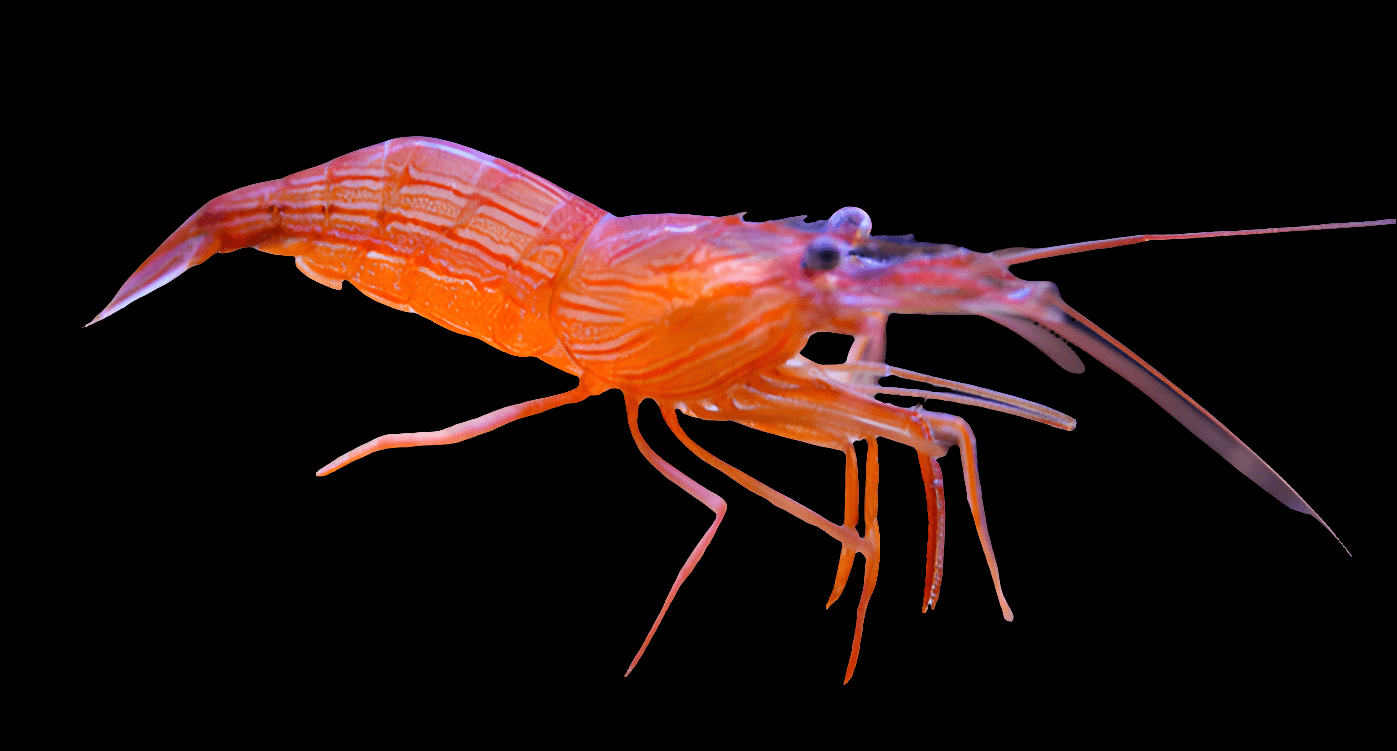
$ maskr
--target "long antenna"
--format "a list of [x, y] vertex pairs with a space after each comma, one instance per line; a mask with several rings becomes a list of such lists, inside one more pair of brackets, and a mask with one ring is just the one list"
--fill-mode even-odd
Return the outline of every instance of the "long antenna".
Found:
[[1189, 239], [1289, 232], [1365, 227], [1394, 224], [1394, 218], [1363, 222], [1352, 222], [1277, 228], [1173, 234], [1162, 234], [1140, 235], [1096, 241], [1092, 241], [1042, 248], [1008, 248], [990, 253], [1009, 265], [1069, 254], [1158, 240]]

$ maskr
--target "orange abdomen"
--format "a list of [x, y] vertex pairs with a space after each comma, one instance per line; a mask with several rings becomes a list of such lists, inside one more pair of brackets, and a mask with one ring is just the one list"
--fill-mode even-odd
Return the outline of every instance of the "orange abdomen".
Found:
[[338, 288], [345, 279], [378, 302], [422, 315], [450, 329], [478, 338], [516, 356], [538, 356], [571, 372], [577, 369], [558, 363], [560, 350], [547, 315], [555, 277], [605, 212], [521, 168], [462, 146], [429, 138], [401, 138], [366, 148], [280, 180], [249, 186], [216, 199], [195, 220], [203, 228], [218, 227], [223, 251], [249, 245], [274, 254], [296, 256], [298, 268], [314, 279]]

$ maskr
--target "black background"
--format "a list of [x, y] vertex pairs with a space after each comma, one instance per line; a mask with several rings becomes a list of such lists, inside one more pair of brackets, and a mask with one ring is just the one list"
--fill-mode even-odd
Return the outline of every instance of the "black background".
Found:
[[[382, 452], [323, 479], [314, 470], [381, 433], [438, 429], [526, 399], [567, 391], [575, 379], [343, 291], [312, 284], [288, 260], [248, 251], [218, 256], [101, 324], [81, 329], [156, 245], [212, 196], [281, 176], [398, 135], [434, 135], [511, 161], [617, 215], [674, 212], [773, 219], [861, 206], [878, 232], [989, 250], [1120, 236], [1378, 219], [1392, 215], [1371, 93], [1298, 66], [1267, 70], [1236, 59], [1227, 76], [1178, 78], [1166, 69], [1111, 82], [1097, 63], [1057, 74], [1025, 69], [964, 84], [955, 69], [909, 74], [894, 63], [828, 79], [772, 69], [735, 79], [726, 69], [632, 82], [628, 66], [487, 86], [463, 72], [435, 89], [389, 72], [360, 85], [328, 74], [292, 80], [246, 64], [170, 74], [160, 60], [96, 75], [86, 170], [116, 164], [123, 177], [83, 214], [105, 239], [86, 251], [61, 310], [66, 469], [53, 477], [56, 540], [45, 562], [62, 576], [62, 625], [102, 687], [144, 674], [171, 686], [255, 685], [275, 696], [405, 692], [449, 705], [486, 686], [504, 700], [541, 691], [624, 697], [716, 686], [786, 693], [837, 689], [847, 660], [862, 559], [841, 602], [825, 611], [838, 545], [704, 466], [669, 435], [652, 403], [642, 409], [642, 430], [661, 456], [729, 500], [728, 517], [633, 675], [620, 678], [710, 514], [646, 463], [631, 441], [617, 391], [524, 420], [460, 445]], [[850, 695], [906, 699], [909, 684], [958, 702], [997, 692], [1050, 694], [1067, 683], [1125, 696], [1155, 697], [1183, 684], [1218, 701], [1230, 691], [1353, 683], [1371, 671], [1389, 532], [1378, 519], [1386, 424], [1383, 317], [1368, 314], [1391, 296], [1377, 262], [1392, 248], [1391, 227], [1133, 246], [1035, 262], [1017, 273], [1058, 283], [1064, 299], [1172, 379], [1276, 468], [1346, 541], [1352, 558], [1314, 521], [1279, 505], [1118, 376], [1088, 358], [1086, 374], [1069, 375], [1007, 330], [975, 317], [895, 317], [890, 325], [890, 363], [1019, 395], [1069, 413], [1080, 422], [1071, 434], [996, 413], [946, 405], [975, 428], [992, 537], [1015, 622], [1003, 622], [964, 501], [957, 455], [948, 456], [946, 577], [937, 611], [919, 613], [927, 521], [913, 452], [882, 443], [882, 566]], [[832, 519], [840, 515], [841, 457], [731, 425], [681, 420], [699, 444]], [[806, 354], [826, 362], [843, 357], [838, 338], [815, 339]]]

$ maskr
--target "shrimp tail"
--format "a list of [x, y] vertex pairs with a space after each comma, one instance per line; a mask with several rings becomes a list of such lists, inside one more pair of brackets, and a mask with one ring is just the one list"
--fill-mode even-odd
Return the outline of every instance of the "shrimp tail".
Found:
[[211, 201], [190, 217], [155, 250], [125, 282], [112, 300], [87, 326], [108, 317], [140, 298], [167, 284], [190, 268], [198, 265], [217, 253], [254, 245], [272, 234], [279, 219], [269, 198], [275, 193], [276, 182], [258, 184], [230, 192]]
[[122, 286], [114, 298], [87, 326], [109, 316], [149, 293], [168, 283], [188, 269], [201, 263], [218, 251], [218, 242], [216, 237], [204, 234], [181, 237], [181, 233], [176, 233], [142, 264]]

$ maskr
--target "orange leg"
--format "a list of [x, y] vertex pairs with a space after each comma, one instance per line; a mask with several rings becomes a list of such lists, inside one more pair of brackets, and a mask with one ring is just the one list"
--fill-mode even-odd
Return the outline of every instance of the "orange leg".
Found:
[[[865, 535], [857, 537], [857, 480], [856, 457], [851, 448], [847, 451], [848, 460], [846, 478], [853, 477], [852, 489], [846, 484], [846, 514], [844, 526], [836, 527], [814, 512], [719, 459], [693, 442], [679, 424], [674, 409], [664, 406], [664, 417], [676, 435], [695, 455], [753, 492], [767, 499], [779, 507], [821, 528], [842, 542], [841, 563], [836, 580], [836, 590], [831, 601], [841, 593], [851, 569], [855, 553], [863, 553], [866, 560], [863, 589], [857, 611], [855, 632], [845, 679], [846, 684], [852, 676], [860, 649], [862, 631], [868, 604], [876, 584], [880, 555], [877, 516], [878, 461], [876, 438], [870, 438], [865, 496]], [[830, 445], [802, 430], [798, 439], [820, 445]], [[769, 426], [768, 432], [784, 435], [790, 428], [779, 429]], [[847, 501], [852, 496], [852, 505]]]
[[919, 417], [928, 424], [956, 435], [956, 443], [961, 453], [961, 462], [969, 505], [1005, 620], [1013, 621], [1013, 614], [1003, 594], [1000, 576], [989, 535], [979, 479], [977, 455], [974, 436], [966, 422], [958, 417], [939, 413], [919, 412]]
[[[877, 436], [907, 444], [923, 456], [929, 506], [936, 511], [928, 579], [927, 608], [939, 592], [939, 562], [944, 536], [944, 495], [931, 460], [943, 456], [949, 446], [959, 447], [967, 497], [1005, 619], [1012, 620], [1012, 613], [1003, 595], [997, 564], [991, 547], [982, 498], [974, 436], [966, 422], [956, 416], [894, 406], [876, 400], [860, 392], [858, 386], [827, 377], [822, 367], [796, 357], [779, 367], [759, 374], [720, 397], [693, 403], [662, 404], [662, 411], [677, 436], [700, 458], [779, 507], [819, 528], [868, 559], [847, 678], [853, 674], [869, 599], [876, 581], [879, 553], [877, 525]], [[869, 440], [868, 486], [865, 495], [865, 534], [861, 538], [851, 525], [835, 526], [819, 515], [717, 459], [693, 443], [678, 426], [674, 408], [705, 419], [734, 421], [764, 432], [842, 451], [856, 440]]]
[[926, 580], [922, 605], [922, 612], [926, 612], [928, 608], [934, 609], [936, 601], [939, 596], [939, 588], [943, 574], [945, 531], [944, 480], [938, 461], [920, 450], [918, 456], [927, 497], [928, 515], [928, 536]]
[[439, 431], [383, 435], [343, 455], [318, 471], [316, 476], [325, 476], [354, 461], [377, 451], [390, 448], [450, 444], [467, 440], [519, 419], [540, 413], [556, 407], [584, 400], [596, 392], [586, 383], [582, 383], [575, 389], [565, 393], [529, 401], [503, 408], [482, 416]]
[[764, 432], [841, 450], [850, 443], [873, 434], [906, 444], [925, 456], [929, 505], [937, 509], [930, 572], [931, 587], [925, 605], [929, 608], [939, 591], [939, 556], [944, 547], [944, 491], [936, 483], [937, 469], [931, 464], [952, 446], [960, 448], [967, 498], [1004, 617], [1012, 621], [1012, 612], [1003, 595], [1001, 582], [988, 531], [978, 470], [978, 459], [974, 436], [966, 421], [956, 416], [885, 404], [861, 393], [860, 386], [827, 377], [825, 368], [796, 358], [735, 388], [725, 399], [708, 401], [691, 413], [710, 419], [736, 421]]
[[[843, 526], [853, 529], [857, 525], [859, 496], [858, 485], [857, 456], [851, 444], [843, 449], [846, 455], [845, 480], [845, 500]], [[840, 597], [846, 585], [857, 551], [846, 545], [842, 545], [833, 588], [826, 604], [827, 609]]]
[[[656, 455], [644, 440], [638, 428], [638, 401], [627, 396], [626, 403], [629, 426], [638, 448], [648, 461], [670, 480], [684, 489], [715, 513], [715, 519], [684, 564], [669, 592], [656, 619], [625, 674], [630, 674], [648, 646], [679, 588], [695, 567], [713, 538], [726, 512], [727, 504], [723, 499], [690, 478]], [[672, 410], [665, 409], [666, 415], [672, 415]]]
[[[834, 525], [819, 514], [728, 464], [696, 444], [683, 430], [679, 424], [672, 405], [660, 405], [667, 423], [682, 443], [701, 459], [752, 492], [766, 499], [774, 505], [799, 519], [820, 529], [843, 545], [853, 548], [858, 552], [867, 552], [867, 546], [854, 527]], [[826, 445], [820, 442], [815, 445]]]
[[[855, 364], [862, 361], [877, 364], [883, 363], [886, 349], [886, 315], [879, 314], [864, 318], [861, 325], [861, 333], [855, 336], [846, 358], [846, 364]], [[844, 526], [852, 528], [857, 524], [858, 512], [858, 493], [857, 460], [852, 444], [842, 447], [846, 455], [846, 469]], [[833, 588], [826, 605], [827, 610], [841, 595], [852, 567], [856, 551], [842, 545]], [[841, 373], [835, 376], [836, 380], [867, 386], [876, 386], [881, 376], [876, 370]]]
[[[913, 446], [930, 466], [924, 467], [924, 481], [928, 495], [929, 515], [934, 508], [933, 539], [929, 541], [929, 551], [936, 554], [928, 563], [928, 586], [923, 610], [929, 608], [939, 594], [941, 563], [944, 546], [944, 491], [936, 458], [945, 454], [944, 446], [959, 447], [968, 502], [1004, 618], [1013, 621], [1013, 614], [1003, 594], [1000, 577], [988, 530], [978, 470], [978, 458], [974, 436], [968, 424], [956, 416], [917, 409], [901, 408], [868, 399], [860, 401], [846, 400], [811, 404], [811, 410], [819, 410], [829, 424], [834, 425], [853, 417], [862, 418], [861, 422], [878, 424], [879, 435]], [[750, 391], [744, 395], [744, 403], [749, 405], [742, 422], [756, 429], [813, 444], [834, 447], [804, 426], [796, 427], [751, 419], [761, 411], [753, 407], [756, 401]], [[789, 410], [794, 395], [783, 388], [781, 409]]]
[[868, 442], [868, 453], [866, 467], [866, 482], [864, 507], [865, 539], [872, 551], [864, 553], [866, 560], [862, 593], [856, 614], [856, 623], [850, 657], [846, 670], [844, 684], [848, 683], [854, 673], [861, 645], [861, 637], [865, 621], [867, 608], [876, 584], [880, 560], [880, 540], [877, 520], [878, 502], [879, 466], [877, 458], [877, 437], [869, 437]]

